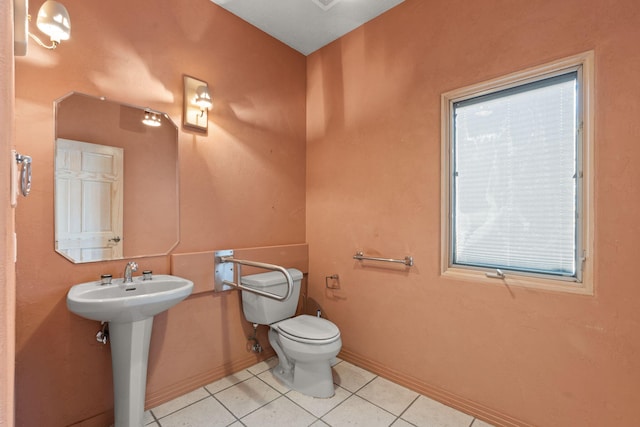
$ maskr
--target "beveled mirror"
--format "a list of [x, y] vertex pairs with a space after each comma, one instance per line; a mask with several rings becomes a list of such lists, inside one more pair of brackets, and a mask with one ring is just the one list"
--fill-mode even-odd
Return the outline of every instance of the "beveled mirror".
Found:
[[[178, 147], [177, 140], [178, 128], [166, 114], [72, 91], [55, 102], [56, 131], [55, 152], [55, 250], [73, 263], [78, 263], [162, 255], [168, 254], [179, 242]], [[151, 126], [142, 123], [151, 117]]]

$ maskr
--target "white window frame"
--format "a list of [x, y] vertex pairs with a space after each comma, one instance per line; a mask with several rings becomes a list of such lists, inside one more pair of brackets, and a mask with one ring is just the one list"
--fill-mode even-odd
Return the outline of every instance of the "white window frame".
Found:
[[[593, 151], [594, 95], [594, 51], [589, 51], [505, 76], [444, 93], [441, 97], [441, 171], [441, 274], [446, 278], [496, 284], [502, 284], [588, 295], [594, 295], [593, 274], [593, 220], [594, 216], [593, 195], [594, 169]], [[455, 265], [452, 262], [452, 187], [453, 125], [453, 109], [454, 103], [566, 73], [579, 69], [580, 81], [577, 92], [579, 121], [578, 132], [579, 148], [578, 169], [583, 182], [578, 187], [580, 191], [579, 215], [581, 216], [577, 238], [583, 251], [583, 259], [575, 268], [581, 268], [582, 273], [579, 281], [568, 281], [564, 279], [512, 271], [500, 272], [493, 269]]]

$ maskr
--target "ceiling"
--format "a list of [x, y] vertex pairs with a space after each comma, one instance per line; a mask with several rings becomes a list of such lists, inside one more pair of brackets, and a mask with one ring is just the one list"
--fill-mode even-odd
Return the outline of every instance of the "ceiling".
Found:
[[210, 0], [213, 2], [305, 55], [309, 54], [340, 37], [399, 4], [405, 0], [249, 0]]

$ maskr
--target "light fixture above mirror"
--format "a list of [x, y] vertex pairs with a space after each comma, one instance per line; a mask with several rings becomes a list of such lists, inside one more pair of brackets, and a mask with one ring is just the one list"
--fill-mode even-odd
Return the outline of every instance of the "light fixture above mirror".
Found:
[[40, 31], [49, 37], [51, 44], [45, 44], [40, 38], [29, 31], [29, 24], [31, 17], [28, 12], [28, 0], [14, 0], [14, 51], [16, 56], [23, 56], [27, 55], [28, 36], [34, 40], [41, 46], [48, 49], [55, 49], [61, 41], [69, 39], [71, 26], [69, 15], [66, 8], [60, 3], [53, 0], [49, 0], [42, 4], [38, 12], [36, 20], [36, 25]]
[[147, 108], [144, 112], [144, 117], [143, 115], [142, 123], [148, 126], [153, 127], [157, 127], [161, 126], [161, 113], [154, 111], [151, 110]]
[[192, 77], [184, 75], [183, 125], [198, 130], [207, 131], [208, 127], [208, 110], [212, 108], [212, 100], [207, 83]]

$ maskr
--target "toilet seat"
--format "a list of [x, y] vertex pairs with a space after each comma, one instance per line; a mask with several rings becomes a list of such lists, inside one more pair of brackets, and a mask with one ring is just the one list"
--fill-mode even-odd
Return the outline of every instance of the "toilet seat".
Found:
[[328, 320], [308, 315], [301, 315], [280, 322], [273, 326], [277, 328], [280, 334], [292, 340], [299, 342], [319, 345], [333, 342], [340, 338], [340, 332], [337, 326]]

